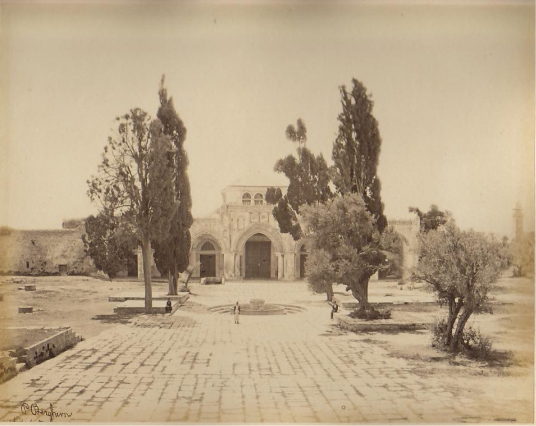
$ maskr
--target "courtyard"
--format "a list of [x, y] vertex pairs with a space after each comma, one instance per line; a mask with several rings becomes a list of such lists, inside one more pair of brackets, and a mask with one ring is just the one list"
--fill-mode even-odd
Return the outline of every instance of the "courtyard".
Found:
[[[173, 315], [141, 315], [124, 317], [113, 314], [114, 303], [107, 302], [108, 295], [127, 290], [142, 289], [142, 283], [125, 281], [108, 282], [84, 277], [24, 278], [36, 284], [36, 292], [17, 291], [17, 285], [3, 278], [4, 301], [0, 303], [4, 334], [15, 335], [20, 327], [70, 326], [86, 339], [73, 348], [19, 375], [0, 386], [0, 421], [23, 420], [49, 420], [51, 405], [56, 421], [91, 422], [330, 422], [420, 423], [425, 422], [533, 422], [533, 281], [526, 279], [503, 278], [497, 287], [494, 314], [475, 317], [475, 323], [491, 336], [497, 349], [512, 351], [509, 362], [495, 363], [447, 357], [429, 346], [429, 331], [390, 333], [353, 333], [340, 330], [329, 317], [330, 308], [323, 295], [311, 295], [305, 282], [257, 281], [228, 282], [224, 285], [190, 284], [191, 298]], [[422, 311], [432, 317], [444, 314], [445, 310], [431, 304], [433, 296], [417, 286], [398, 286], [396, 282], [380, 281], [371, 285], [371, 302], [402, 304], [409, 311]], [[263, 298], [268, 303], [283, 303], [303, 308], [295, 313], [278, 316], [241, 316], [239, 325], [234, 324], [232, 314], [211, 312], [211, 307], [248, 301], [253, 298]], [[18, 304], [31, 305], [37, 308], [33, 314], [16, 314]], [[344, 298], [344, 287], [335, 286], [336, 297]], [[166, 283], [154, 283], [155, 290], [165, 290]]]

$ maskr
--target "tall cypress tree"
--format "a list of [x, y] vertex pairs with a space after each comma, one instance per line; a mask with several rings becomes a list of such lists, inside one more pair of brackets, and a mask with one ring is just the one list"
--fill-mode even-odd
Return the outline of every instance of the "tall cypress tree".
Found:
[[295, 241], [303, 238], [303, 230], [300, 223], [300, 208], [304, 205], [315, 205], [325, 202], [333, 196], [330, 188], [329, 169], [322, 154], [316, 156], [306, 147], [307, 137], [307, 132], [305, 124], [302, 119], [298, 119], [296, 127], [289, 125], [286, 130], [286, 138], [297, 145], [297, 157], [290, 155], [277, 161], [274, 170], [279, 173], [283, 173], [289, 180], [288, 192], [284, 196], [279, 188], [267, 188], [266, 201], [270, 204], [274, 204], [273, 214], [278, 223], [281, 233], [290, 233]]
[[164, 126], [164, 134], [169, 136], [174, 146], [174, 150], [169, 154], [169, 161], [173, 163], [175, 182], [175, 188], [177, 195], [177, 209], [173, 218], [168, 238], [160, 242], [153, 241], [155, 263], [160, 272], [169, 276], [169, 295], [177, 295], [177, 276], [179, 272], [183, 272], [188, 267], [191, 241], [190, 228], [193, 222], [191, 211], [192, 204], [189, 179], [187, 170], [189, 163], [184, 144], [187, 134], [187, 130], [175, 109], [172, 97], [168, 97], [167, 90], [164, 86], [164, 77], [163, 75], [159, 92], [160, 104], [157, 116]]
[[344, 85], [340, 88], [342, 111], [338, 116], [339, 125], [338, 134], [333, 146], [332, 157], [334, 164], [332, 176], [337, 192], [341, 194], [354, 193], [360, 194], [365, 202], [366, 207], [376, 220], [377, 229], [382, 232], [387, 225], [387, 220], [384, 214], [384, 205], [381, 200], [381, 183], [377, 173], [381, 144], [381, 139], [377, 121], [372, 114], [373, 102], [370, 98], [364, 85], [356, 79], [352, 79], [352, 87], [350, 92]]

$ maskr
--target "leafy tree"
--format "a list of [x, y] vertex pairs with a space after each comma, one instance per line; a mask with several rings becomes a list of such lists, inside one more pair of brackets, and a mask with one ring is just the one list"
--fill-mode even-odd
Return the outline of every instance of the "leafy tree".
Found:
[[409, 210], [410, 213], [416, 213], [420, 220], [420, 228], [421, 232], [427, 232], [438, 229], [438, 228], [446, 223], [451, 215], [447, 212], [440, 211], [437, 205], [431, 205], [429, 212], [423, 212], [418, 208], [414, 207], [410, 207]]
[[129, 259], [138, 245], [133, 235], [124, 231], [116, 217], [112, 214], [107, 214], [101, 213], [96, 216], [91, 215], [85, 221], [86, 234], [82, 235], [86, 253], [92, 258], [97, 269], [107, 274], [110, 279], [115, 278], [119, 272], [127, 267]]
[[464, 328], [471, 315], [490, 311], [488, 303], [490, 290], [498, 279], [507, 263], [503, 246], [501, 242], [496, 241], [491, 237], [472, 231], [461, 231], [451, 220], [443, 226], [420, 235], [421, 255], [418, 265], [413, 272], [413, 279], [426, 282], [436, 294], [439, 302], [448, 305], [448, 316], [444, 333], [444, 346], [453, 351], [458, 351], [462, 346]]
[[266, 195], [267, 202], [274, 205], [273, 214], [278, 223], [282, 233], [289, 233], [296, 241], [301, 239], [304, 235], [300, 220], [300, 208], [305, 205], [313, 205], [326, 202], [333, 195], [329, 186], [330, 181], [327, 164], [321, 153], [317, 157], [306, 147], [307, 137], [307, 132], [305, 124], [302, 119], [298, 119], [296, 127], [289, 125], [286, 130], [286, 136], [290, 141], [298, 144], [297, 151], [297, 156], [291, 155], [277, 161], [274, 170], [285, 175], [289, 180], [289, 186], [287, 192], [284, 196], [279, 188], [268, 188]]
[[331, 264], [331, 257], [329, 253], [320, 248], [310, 252], [306, 261], [306, 274], [308, 282], [308, 286], [311, 291], [318, 294], [322, 293], [326, 293], [327, 300], [331, 301], [333, 298], [333, 283], [337, 281], [337, 276], [334, 269]]
[[187, 131], [176, 111], [173, 102], [173, 98], [169, 97], [164, 86], [164, 78], [163, 76], [159, 92], [160, 105], [157, 115], [163, 126], [163, 133], [169, 137], [174, 147], [173, 153], [170, 154], [170, 161], [173, 166], [177, 206], [170, 227], [169, 235], [161, 242], [154, 240], [152, 244], [154, 251], [154, 259], [157, 267], [161, 274], [168, 274], [169, 280], [169, 295], [177, 295], [177, 287], [178, 273], [184, 272], [188, 266], [191, 242], [190, 228], [193, 222], [193, 218], [191, 212], [192, 204], [189, 179], [187, 170], [189, 162], [184, 145], [186, 139]]
[[359, 302], [362, 309], [369, 309], [368, 294], [369, 277], [377, 271], [385, 267], [386, 253], [382, 245], [382, 239], [373, 216], [367, 209], [364, 201], [360, 194], [350, 193], [335, 198], [324, 203], [312, 206], [303, 206], [302, 211], [305, 226], [308, 231], [308, 248], [310, 249], [307, 261], [308, 278], [313, 288], [320, 288], [328, 282], [333, 281], [345, 284], [347, 288]]
[[145, 313], [152, 313], [151, 263], [151, 241], [162, 241], [169, 231], [171, 220], [176, 210], [173, 166], [168, 156], [173, 147], [169, 136], [165, 135], [162, 123], [158, 120], [152, 120], [147, 113], [139, 109], [132, 109], [129, 113], [117, 118], [119, 123], [116, 133], [109, 138], [104, 150], [102, 161], [98, 168], [98, 174], [88, 181], [90, 199], [100, 205], [102, 214], [113, 213], [135, 235], [142, 248], [145, 289]]
[[534, 276], [534, 251], [535, 246], [534, 233], [528, 233], [514, 239], [510, 245], [511, 257], [511, 262], [514, 267], [514, 276]]
[[342, 111], [338, 116], [339, 125], [337, 137], [333, 145], [332, 158], [334, 162], [331, 172], [334, 184], [339, 194], [355, 193], [360, 194], [364, 201], [367, 209], [375, 218], [377, 228], [381, 233], [387, 225], [387, 220], [384, 214], [384, 206], [381, 200], [381, 183], [377, 173], [381, 144], [381, 139], [377, 121], [372, 114], [373, 102], [370, 98], [364, 85], [356, 79], [352, 79], [352, 87], [350, 92], [344, 85], [340, 88]]

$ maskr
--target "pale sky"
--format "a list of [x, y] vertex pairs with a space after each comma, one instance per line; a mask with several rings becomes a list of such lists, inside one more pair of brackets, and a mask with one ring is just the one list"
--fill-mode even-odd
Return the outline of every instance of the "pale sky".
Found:
[[409, 205], [427, 210], [432, 203], [453, 213], [460, 227], [508, 235], [512, 233], [512, 210], [518, 200], [524, 208], [526, 228], [534, 228], [534, 5], [530, 2], [460, 2], [456, 5], [433, 3], [308, 3], [218, 4], [208, 3], [124, 4], [1, 4], [0, 14], [0, 224], [23, 229], [60, 228], [63, 218], [84, 217], [97, 211], [86, 196], [86, 180], [97, 171], [100, 155], [117, 117], [137, 106], [156, 116], [160, 75], [166, 74], [167, 88], [189, 132], [185, 147], [189, 153], [194, 216], [205, 215], [220, 205], [222, 188], [251, 171], [271, 172], [276, 160], [294, 151], [294, 146], [285, 139], [285, 127], [301, 117], [307, 125], [310, 150], [323, 153], [330, 165], [340, 106], [339, 86], [357, 78], [371, 91], [383, 141], [378, 173], [383, 185], [382, 195], [388, 218], [406, 218]]

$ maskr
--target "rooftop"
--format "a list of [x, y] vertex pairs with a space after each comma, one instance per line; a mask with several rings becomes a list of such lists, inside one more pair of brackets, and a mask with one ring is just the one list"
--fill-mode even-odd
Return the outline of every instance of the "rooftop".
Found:
[[280, 187], [282, 186], [287, 187], [289, 183], [287, 178], [283, 174], [274, 172], [275, 171], [265, 172], [255, 171], [249, 173], [245, 175], [233, 182], [230, 186], [243, 186], [250, 187], [267, 186]]

